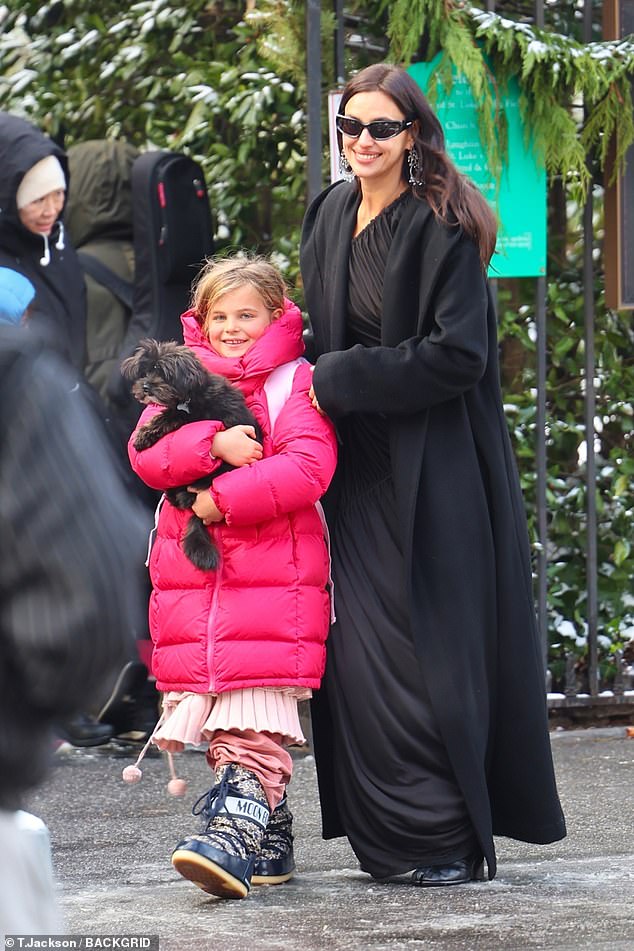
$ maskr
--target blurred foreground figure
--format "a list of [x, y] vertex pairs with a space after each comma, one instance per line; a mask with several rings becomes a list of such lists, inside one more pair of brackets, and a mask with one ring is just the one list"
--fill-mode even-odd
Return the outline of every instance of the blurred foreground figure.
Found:
[[133, 580], [144, 557], [145, 532], [136, 509], [121, 484], [110, 449], [66, 366], [53, 354], [33, 345], [18, 328], [0, 325], [0, 721], [0, 915], [0, 933], [47, 933], [57, 922], [53, 890], [37, 836], [23, 830], [18, 813], [25, 793], [43, 779], [52, 754], [52, 724], [102, 700], [99, 693], [134, 651], [133, 634], [144, 606]]

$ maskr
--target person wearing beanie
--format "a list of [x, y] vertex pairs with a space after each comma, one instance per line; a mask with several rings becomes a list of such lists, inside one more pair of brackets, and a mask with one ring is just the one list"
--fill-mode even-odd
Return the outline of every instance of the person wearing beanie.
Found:
[[30, 280], [18, 272], [6, 267], [0, 267], [0, 324], [19, 324], [25, 316], [28, 308], [32, 302], [35, 295], [35, 289]]
[[82, 268], [64, 229], [63, 216], [69, 182], [68, 164], [65, 152], [50, 138], [29, 122], [15, 115], [0, 110], [0, 266], [11, 269], [29, 280], [35, 288], [35, 298], [27, 327], [48, 347], [56, 351], [81, 374], [84, 368], [86, 341], [86, 299]]
[[20, 219], [24, 226], [33, 233], [49, 236], [59, 216], [65, 201], [66, 181], [62, 167], [56, 156], [49, 155], [34, 165], [24, 176], [17, 190], [16, 203]]
[[[66, 154], [54, 141], [29, 122], [15, 115], [0, 110], [0, 268], [6, 268], [31, 282], [35, 293], [24, 330], [38, 347], [60, 356], [70, 371], [69, 378], [74, 380], [74, 388], [93, 404], [95, 425], [102, 424], [110, 439], [107, 419], [102, 404], [94, 390], [86, 383], [84, 374], [86, 343], [86, 292], [81, 264], [64, 228], [63, 217], [70, 178]], [[99, 722], [91, 713], [80, 713], [57, 725], [57, 736], [75, 746], [92, 746], [107, 743], [113, 734], [111, 725]]]

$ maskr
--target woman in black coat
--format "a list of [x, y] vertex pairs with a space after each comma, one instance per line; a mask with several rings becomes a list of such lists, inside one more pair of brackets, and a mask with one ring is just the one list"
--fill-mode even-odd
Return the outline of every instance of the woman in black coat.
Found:
[[500, 394], [495, 317], [485, 273], [495, 245], [495, 217], [476, 188], [456, 170], [446, 152], [441, 127], [416, 83], [401, 69], [379, 63], [360, 72], [345, 87], [337, 120], [347, 181], [327, 188], [307, 210], [302, 239], [301, 266], [315, 346], [314, 402], [337, 423], [342, 443], [337, 480], [326, 502], [333, 538], [336, 621], [330, 634], [326, 678], [313, 706], [313, 728], [325, 838], [347, 835], [363, 869], [378, 879], [402, 879], [421, 885], [451, 885], [480, 879], [485, 857], [490, 879], [496, 870], [493, 834], [544, 844], [564, 837], [565, 825], [556, 790], [547, 725], [544, 679], [535, 621], [525, 514]]

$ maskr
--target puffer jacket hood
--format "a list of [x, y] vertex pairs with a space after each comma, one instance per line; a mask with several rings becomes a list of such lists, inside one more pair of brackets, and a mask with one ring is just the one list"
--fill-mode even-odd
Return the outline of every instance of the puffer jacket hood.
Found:
[[[150, 605], [150, 629], [154, 643], [153, 668], [159, 690], [187, 690], [203, 693], [253, 687], [318, 687], [325, 666], [325, 644], [330, 618], [328, 554], [321, 520], [314, 503], [326, 492], [336, 464], [336, 441], [332, 424], [312, 407], [308, 394], [312, 378], [309, 363], [291, 363], [303, 352], [302, 321], [298, 308], [288, 300], [283, 313], [240, 359], [218, 357], [204, 337], [193, 311], [183, 315], [184, 340], [212, 372], [220, 372], [239, 388], [263, 430], [264, 459], [214, 477], [211, 493], [225, 519], [209, 528], [220, 553], [220, 563], [216, 571], [201, 572], [185, 558], [180, 544], [191, 514], [163, 502], [149, 561], [153, 590]], [[134, 450], [134, 433], [129, 443], [130, 458], [135, 471], [150, 487], [161, 490], [190, 483], [214, 471], [218, 464], [209, 453], [221, 423], [205, 420], [184, 425], [141, 453]], [[271, 426], [265, 384], [273, 368], [290, 363], [289, 395]], [[141, 426], [159, 409], [149, 406], [140, 419]]]
[[273, 321], [264, 333], [242, 357], [230, 358], [220, 356], [212, 349], [202, 330], [195, 311], [190, 310], [181, 316], [184, 343], [193, 350], [206, 367], [213, 372], [219, 373], [238, 386], [246, 396], [262, 386], [264, 380], [276, 366], [293, 360], [302, 355], [305, 349], [302, 336], [302, 316], [300, 310], [292, 301], [285, 299], [283, 312], [280, 317]]
[[[66, 179], [66, 195], [68, 195], [69, 183], [68, 161], [65, 152], [47, 136], [29, 122], [21, 118], [5, 112], [0, 112], [0, 167], [2, 171], [0, 178], [0, 247], [12, 251], [26, 243], [42, 249], [42, 238], [32, 234], [22, 225], [18, 213], [16, 198], [18, 188], [25, 174], [38, 162], [50, 155], [55, 156], [60, 163]], [[57, 224], [48, 240], [53, 241], [58, 229]]]
[[79, 248], [93, 239], [133, 240], [133, 211], [131, 182], [132, 166], [139, 154], [138, 150], [127, 142], [112, 140], [91, 140], [71, 146], [68, 150], [68, 164], [74, 187], [69, 192], [65, 215], [65, 223], [75, 247]]

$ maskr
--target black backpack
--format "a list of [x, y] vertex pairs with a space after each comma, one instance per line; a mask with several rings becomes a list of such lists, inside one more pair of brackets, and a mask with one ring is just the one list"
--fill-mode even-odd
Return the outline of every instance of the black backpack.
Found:
[[[133, 284], [126, 282], [100, 261], [86, 252], [79, 252], [79, 258], [85, 271], [114, 294], [132, 312], [121, 350], [121, 360], [133, 352], [142, 337], [152, 337], [159, 340], [182, 340], [181, 314], [189, 305], [191, 285], [206, 257], [213, 253], [213, 229], [209, 201], [203, 171], [199, 164], [183, 154], [166, 151], [154, 151], [140, 154], [132, 166], [133, 226], [135, 260], [135, 276]], [[109, 393], [116, 402], [125, 402], [130, 398], [127, 386], [118, 373], [109, 383]]]
[[135, 343], [143, 335], [160, 340], [182, 339], [180, 316], [189, 304], [191, 285], [206, 257], [213, 252], [212, 223], [208, 196], [202, 167], [183, 154], [167, 152], [147, 152], [137, 158], [132, 169], [132, 182], [134, 217], [135, 277], [133, 293], [133, 323], [144, 332], [136, 334]]

